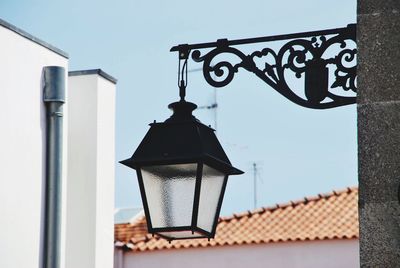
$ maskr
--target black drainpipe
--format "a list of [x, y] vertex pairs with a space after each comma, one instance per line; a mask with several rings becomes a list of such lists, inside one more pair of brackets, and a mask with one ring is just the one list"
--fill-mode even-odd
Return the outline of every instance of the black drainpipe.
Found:
[[63, 133], [63, 111], [62, 107], [65, 101], [65, 68], [57, 66], [49, 66], [44, 68], [44, 85], [43, 98], [46, 108], [46, 157], [45, 208], [44, 238], [43, 259], [43, 268], [60, 268], [61, 227], [62, 205], [62, 164], [63, 160], [62, 155]]

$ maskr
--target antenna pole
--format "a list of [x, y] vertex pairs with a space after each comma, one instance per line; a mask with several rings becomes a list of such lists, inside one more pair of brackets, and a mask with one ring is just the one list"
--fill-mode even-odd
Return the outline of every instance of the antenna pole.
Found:
[[217, 101], [217, 91], [215, 87], [214, 89], [214, 105], [213, 103], [214, 109], [214, 128], [217, 133], [217, 110], [218, 106]]
[[253, 169], [254, 181], [254, 190], [253, 188], [254, 194], [254, 209], [258, 208], [257, 207], [257, 165], [254, 161], [253, 165]]

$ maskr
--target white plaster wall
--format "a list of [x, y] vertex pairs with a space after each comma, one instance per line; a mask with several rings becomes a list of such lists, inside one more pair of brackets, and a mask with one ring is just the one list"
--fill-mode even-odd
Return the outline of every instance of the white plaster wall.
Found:
[[96, 201], [97, 205], [96, 210], [96, 247], [95, 268], [111, 268], [113, 264], [114, 236], [114, 210], [115, 164], [115, 84], [113, 84], [103, 78], [99, 77], [98, 80], [97, 127], [98, 138], [97, 139], [97, 146], [98, 150], [97, 157], [97, 192]]
[[69, 98], [70, 102], [69, 113], [69, 136], [68, 177], [67, 222], [66, 268], [113, 267], [113, 229], [114, 193], [114, 168], [115, 164], [114, 147], [115, 90], [115, 85], [94, 73], [94, 75], [69, 76]]
[[69, 77], [69, 99], [70, 103], [69, 116], [69, 131], [68, 135], [69, 143], [67, 197], [67, 228], [66, 251], [66, 267], [94, 267], [94, 249], [95, 237], [93, 233], [96, 227], [95, 217], [96, 213], [95, 196], [96, 182], [96, 152], [97, 154], [96, 127], [97, 122], [96, 115], [97, 108], [96, 93], [97, 76], [87, 76], [85, 77]]
[[[42, 221], [43, 213], [45, 162], [45, 112], [42, 97], [42, 71], [44, 66], [63, 66], [68, 72], [68, 60], [61, 56], [31, 41], [0, 25], [0, 129], [0, 220], [0, 267], [20, 267], [27, 268], [40, 266], [40, 256], [43, 231]], [[66, 137], [68, 126], [64, 116], [64, 136]], [[67, 153], [67, 142], [65, 138], [64, 147], [64, 157]], [[63, 182], [65, 183], [66, 173], [64, 168]], [[66, 166], [66, 156], [62, 165]], [[67, 103], [63, 111], [67, 111]], [[65, 240], [65, 232], [61, 238]]]
[[123, 263], [124, 254], [125, 254], [123, 250], [115, 248], [114, 253], [114, 264], [113, 268], [124, 268], [124, 261]]
[[[123, 268], [195, 268], [205, 267], [210, 268], [241, 268], [245, 267], [252, 268], [264, 267], [279, 268], [352, 268], [359, 267], [359, 245], [358, 240], [332, 240], [280, 243], [276, 243], [257, 245], [229, 246], [206, 248], [200, 248], [176, 250], [164, 250], [148, 252], [125, 252], [122, 259], [123, 263]], [[118, 256], [120, 250], [117, 250], [116, 256]], [[117, 262], [114, 267], [119, 267]]]

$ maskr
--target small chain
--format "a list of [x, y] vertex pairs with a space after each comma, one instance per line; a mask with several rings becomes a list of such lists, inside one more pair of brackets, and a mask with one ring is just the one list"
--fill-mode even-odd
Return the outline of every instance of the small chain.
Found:
[[[182, 58], [182, 57], [180, 54], [178, 61], [178, 80], [179, 94], [182, 102], [183, 101], [184, 101], [186, 93], [186, 88], [188, 80], [188, 60], [186, 56], [186, 58]], [[181, 60], [185, 60], [182, 66], [181, 68]]]

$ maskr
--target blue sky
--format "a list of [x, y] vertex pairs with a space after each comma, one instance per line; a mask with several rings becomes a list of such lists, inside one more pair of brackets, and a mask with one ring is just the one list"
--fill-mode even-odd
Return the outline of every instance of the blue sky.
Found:
[[[341, 27], [356, 22], [356, 1], [341, 0], [331, 1], [314, 0], [292, 1], [287, 0], [279, 1], [256, 0], [246, 1], [220, 0], [186, 1], [144, 1], [102, 1], [1, 0], [0, 5], [0, 17], [15, 25], [69, 53], [70, 57], [70, 70], [100, 68], [117, 78], [116, 145], [117, 161], [130, 157], [148, 129], [148, 122], [165, 120], [171, 114], [166, 105], [178, 99], [177, 78], [177, 55], [168, 51], [175, 44], [215, 41], [220, 38], [236, 39]], [[357, 184], [356, 105], [321, 111], [303, 108], [288, 101], [252, 74], [241, 70], [228, 87], [217, 89], [218, 111], [218, 136], [232, 163], [247, 173], [243, 175], [232, 177], [228, 184], [222, 211], [224, 215], [253, 208], [253, 183], [252, 162], [259, 165], [258, 206], [266, 206]], [[116, 207], [129, 207], [141, 205], [135, 172], [116, 163]], [[189, 77], [187, 99], [200, 105], [209, 105], [213, 102], [214, 89], [206, 83], [199, 72], [192, 72]], [[200, 110], [194, 114], [205, 124], [214, 124], [214, 113], [209, 110]], [[191, 61], [188, 69], [197, 69], [200, 65]]]

